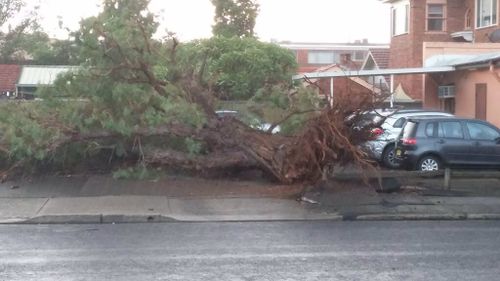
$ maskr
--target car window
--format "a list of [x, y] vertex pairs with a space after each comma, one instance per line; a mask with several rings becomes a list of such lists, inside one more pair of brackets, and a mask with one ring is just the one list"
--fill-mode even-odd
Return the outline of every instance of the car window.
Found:
[[437, 127], [435, 122], [431, 122], [426, 125], [425, 134], [428, 137], [434, 137], [435, 135], [435, 131], [436, 127]]
[[406, 122], [406, 118], [404, 117], [402, 117], [398, 119], [397, 120], [393, 125], [394, 128], [402, 128], [405, 122]]
[[462, 139], [464, 138], [462, 126], [460, 122], [456, 121], [448, 121], [446, 122], [439, 122], [438, 129], [438, 136], [440, 137], [449, 138]]
[[476, 140], [494, 140], [499, 137], [499, 135], [498, 131], [491, 127], [484, 124], [472, 122], [467, 122], [467, 128], [469, 132], [471, 139]]

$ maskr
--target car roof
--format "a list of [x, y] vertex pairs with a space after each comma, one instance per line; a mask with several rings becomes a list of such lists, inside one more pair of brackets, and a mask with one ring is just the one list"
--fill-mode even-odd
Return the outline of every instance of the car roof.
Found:
[[410, 116], [415, 115], [435, 115], [452, 116], [454, 115], [446, 112], [429, 110], [421, 110], [417, 111], [399, 111], [388, 117], [395, 116], [406, 115]]
[[455, 121], [475, 121], [480, 122], [487, 123], [486, 121], [477, 119], [469, 118], [454, 117], [444, 116], [415, 116], [417, 117], [412, 117], [408, 119], [411, 121], [434, 121], [432, 120], [441, 121], [448, 121], [446, 120]]
[[446, 112], [435, 110], [413, 109], [402, 109], [400, 110], [381, 110], [383, 111], [376, 110], [369, 112], [372, 114], [376, 114], [382, 116], [380, 117], [394, 118], [406, 115], [412, 116], [411, 115], [432, 114], [441, 114], [450, 116], [454, 115]]

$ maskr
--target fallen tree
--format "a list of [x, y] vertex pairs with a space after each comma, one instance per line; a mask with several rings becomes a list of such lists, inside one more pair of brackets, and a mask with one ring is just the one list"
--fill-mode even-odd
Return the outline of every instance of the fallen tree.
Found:
[[[351, 96], [348, 89], [343, 93], [338, 93], [332, 103], [323, 104], [311, 98], [305, 107], [299, 102], [310, 94], [296, 89], [287, 81], [295, 66], [291, 54], [276, 46], [259, 42], [255, 39], [227, 38], [213, 38], [207, 41], [182, 44], [172, 37], [159, 41], [152, 38], [157, 26], [152, 14], [147, 11], [148, 1], [105, 0], [102, 14], [82, 21], [80, 32], [75, 33], [76, 42], [81, 45], [81, 54], [87, 60], [78, 70], [59, 78], [54, 87], [44, 89], [39, 93], [43, 101], [33, 104], [19, 103], [5, 107], [1, 114], [0, 128], [3, 132], [0, 147], [0, 152], [12, 165], [3, 175], [34, 161], [42, 161], [46, 164], [57, 157], [65, 147], [78, 145], [80, 156], [91, 147], [113, 146], [113, 153], [132, 159], [135, 165], [166, 166], [198, 171], [218, 169], [237, 169], [259, 168], [283, 183], [313, 182], [321, 178], [326, 166], [352, 164], [367, 167], [371, 165], [358, 145], [370, 137], [370, 126], [358, 127], [363, 114], [378, 104], [385, 97], [371, 95]], [[228, 99], [233, 91], [251, 100], [254, 107], [271, 100], [275, 106], [283, 109], [283, 118], [264, 131], [233, 117], [222, 117], [215, 114], [220, 100]], [[287, 134], [271, 134], [278, 124], [290, 122], [297, 115], [304, 120], [302, 128]], [[275, 67], [263, 70], [268, 72], [252, 76], [249, 70], [254, 69], [257, 59]], [[243, 74], [248, 74], [252, 91], [237, 84], [247, 81], [241, 78]], [[263, 54], [258, 52], [263, 49], [267, 51]]]

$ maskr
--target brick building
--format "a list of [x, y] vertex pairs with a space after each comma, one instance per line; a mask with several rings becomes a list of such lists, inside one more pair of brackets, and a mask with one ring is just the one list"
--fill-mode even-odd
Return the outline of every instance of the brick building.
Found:
[[0, 64], [0, 98], [6, 98], [14, 95], [16, 91], [16, 83], [20, 75], [21, 70], [21, 66], [17, 65], [7, 64]]
[[[324, 96], [325, 98], [329, 99], [334, 92], [336, 97], [345, 95], [349, 95], [353, 97], [360, 96], [377, 94], [381, 94], [381, 89], [361, 78], [357, 77], [337, 77], [332, 80], [328, 78], [318, 79], [312, 79], [308, 82], [313, 82], [320, 95]], [[342, 72], [348, 70], [340, 64], [334, 64], [326, 66], [317, 69], [314, 71], [319, 73], [324, 72]]]
[[[406, 68], [423, 67], [424, 42], [464, 42], [483, 43], [490, 42], [493, 32], [499, 29], [498, 10], [498, 0], [378, 0], [390, 4], [391, 12], [391, 35], [389, 68]], [[408, 75], [395, 77], [395, 85], [415, 100], [422, 100], [424, 89], [424, 75]]]
[[354, 43], [297, 43], [283, 42], [279, 43], [280, 46], [291, 50], [295, 53], [297, 62], [299, 67], [297, 72], [302, 73], [313, 72], [319, 68], [334, 64], [338, 64], [348, 69], [356, 70], [360, 69], [368, 54], [370, 49], [377, 48], [389, 48], [389, 46], [385, 44], [370, 44], [366, 39], [358, 41]]

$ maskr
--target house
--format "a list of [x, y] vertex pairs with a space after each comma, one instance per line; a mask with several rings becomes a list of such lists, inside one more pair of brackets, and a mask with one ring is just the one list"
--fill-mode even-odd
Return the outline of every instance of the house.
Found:
[[19, 77], [21, 70], [21, 66], [17, 65], [9, 64], [0, 64], [0, 99], [8, 98], [15, 95], [16, 89], [16, 83]]
[[280, 46], [291, 50], [295, 54], [298, 65], [298, 73], [303, 73], [312, 72], [321, 67], [336, 64], [342, 64], [343, 66], [354, 70], [359, 69], [366, 58], [370, 49], [375, 48], [387, 48], [390, 46], [383, 44], [369, 44], [366, 39], [362, 41], [357, 41], [354, 43], [300, 43], [284, 42], [278, 43]]
[[[414, 99], [421, 99], [423, 107], [444, 110], [460, 116], [483, 119], [500, 126], [500, 112], [494, 108], [500, 101], [497, 96], [500, 89], [499, 68], [498, 57], [500, 53], [500, 24], [498, 19], [500, 0], [378, 0], [390, 4], [391, 14], [391, 35], [389, 67], [394, 69], [421, 68], [422, 72], [418, 74], [396, 76], [394, 81], [398, 89]], [[429, 70], [443, 67], [446, 71], [433, 72]]]
[[[349, 95], [353, 97], [371, 95], [378, 95], [382, 94], [382, 90], [374, 85], [359, 77], [337, 77], [333, 78], [318, 78], [306, 79], [303, 83], [307, 86], [315, 88], [320, 96], [330, 101], [339, 96], [345, 95]], [[315, 70], [314, 73], [344, 72], [348, 69], [340, 64], [332, 64], [327, 66], [321, 67]]]
[[430, 67], [447, 65], [455, 67], [454, 71], [425, 75], [424, 82], [425, 91], [424, 98], [424, 107], [439, 109], [453, 113], [459, 116], [486, 120], [500, 127], [500, 112], [497, 108], [500, 104], [500, 43], [477, 43], [473, 46], [471, 44], [443, 42], [430, 42], [424, 44], [424, 53], [425, 65]]
[[[386, 3], [390, 3], [391, 15], [391, 34], [389, 68], [404, 68], [423, 67], [423, 61], [422, 55], [423, 49], [423, 42], [441, 42], [452, 41], [455, 39], [449, 34], [463, 30], [463, 25], [459, 19], [463, 19], [466, 9], [464, 3], [465, 0], [436, 1], [432, 0], [380, 0]], [[404, 93], [416, 100], [423, 100], [423, 75], [404, 75], [395, 77], [395, 86], [401, 88]]]
[[72, 66], [58, 66], [36, 65], [28, 65], [22, 67], [21, 73], [18, 80], [16, 84], [16, 94], [17, 98], [30, 99], [34, 98], [34, 95], [37, 89], [41, 86], [45, 86], [52, 85], [57, 77], [72, 70], [74, 70], [78, 67]]
[[[390, 48], [373, 48], [369, 50], [369, 51], [367, 56], [360, 69], [363, 70], [374, 70], [387, 69], [389, 66]], [[389, 90], [390, 86], [390, 77], [384, 76], [371, 76], [363, 78], [368, 82], [380, 88], [385, 90]]]

